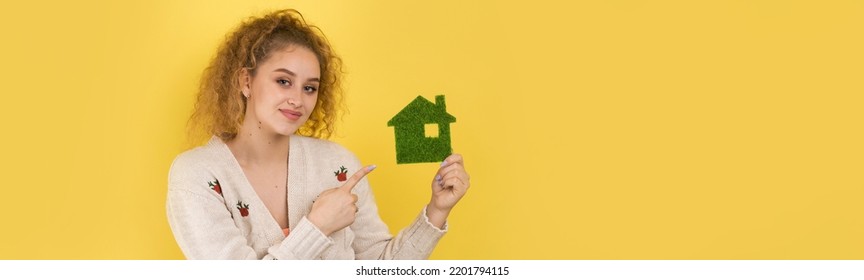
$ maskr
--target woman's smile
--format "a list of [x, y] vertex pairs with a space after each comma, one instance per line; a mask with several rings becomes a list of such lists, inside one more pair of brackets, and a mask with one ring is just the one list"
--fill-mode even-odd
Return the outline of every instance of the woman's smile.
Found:
[[287, 118], [295, 121], [299, 119], [303, 114], [301, 112], [295, 111], [288, 109], [279, 109], [280, 112]]

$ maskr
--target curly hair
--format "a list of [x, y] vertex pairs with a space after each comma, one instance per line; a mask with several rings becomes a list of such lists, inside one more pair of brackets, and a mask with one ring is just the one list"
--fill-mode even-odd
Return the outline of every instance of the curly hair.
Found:
[[245, 69], [254, 76], [259, 62], [266, 61], [273, 52], [289, 46], [300, 46], [308, 48], [315, 54], [319, 62], [321, 75], [317, 103], [307, 121], [296, 132], [301, 135], [325, 139], [330, 137], [334, 132], [337, 115], [343, 110], [341, 81], [342, 63], [319, 28], [313, 25], [309, 25], [297, 10], [287, 9], [269, 13], [261, 17], [250, 17], [242, 23], [232, 32], [228, 34], [202, 75], [194, 109], [189, 121], [189, 136], [193, 141], [214, 135], [225, 141], [233, 139], [237, 134], [245, 116], [246, 98], [240, 91], [240, 72]]

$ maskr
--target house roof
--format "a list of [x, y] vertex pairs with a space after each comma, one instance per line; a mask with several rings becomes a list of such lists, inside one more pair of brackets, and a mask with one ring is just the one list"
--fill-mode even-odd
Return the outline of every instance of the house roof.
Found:
[[425, 124], [430, 123], [451, 123], [456, 121], [455, 117], [446, 112], [446, 106], [443, 95], [437, 95], [435, 104], [420, 96], [417, 97], [386, 123], [389, 126], [395, 126], [399, 124], [416, 123], [421, 123]]

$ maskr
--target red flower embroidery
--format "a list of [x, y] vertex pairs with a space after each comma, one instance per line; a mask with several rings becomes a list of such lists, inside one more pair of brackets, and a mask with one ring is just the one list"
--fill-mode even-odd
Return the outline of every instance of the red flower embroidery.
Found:
[[343, 167], [345, 166], [340, 166], [340, 170], [339, 171], [335, 171], [334, 173], [337, 178], [338, 181], [343, 182], [347, 180], [347, 168]]
[[238, 201], [237, 205], [237, 209], [239, 210], [242, 217], [244, 217], [248, 216], [249, 213], [248, 208], [249, 210], [249, 205], [247, 204], [243, 204], [242, 201]]
[[216, 181], [208, 182], [208, 184], [212, 190], [213, 190], [219, 194], [222, 195], [222, 190], [219, 182], [217, 181], [219, 180], [214, 180]]

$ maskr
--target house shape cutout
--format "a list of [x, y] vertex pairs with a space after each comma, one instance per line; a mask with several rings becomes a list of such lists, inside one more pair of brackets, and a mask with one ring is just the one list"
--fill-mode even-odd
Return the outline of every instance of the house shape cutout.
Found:
[[[394, 126], [397, 158], [397, 164], [429, 162], [441, 162], [452, 153], [450, 131], [450, 123], [455, 122], [455, 117], [447, 113], [444, 95], [437, 95], [434, 104], [421, 96], [417, 97], [392, 118], [388, 121], [387, 126]], [[424, 131], [428, 128], [433, 128], [437, 126], [437, 131]]]

